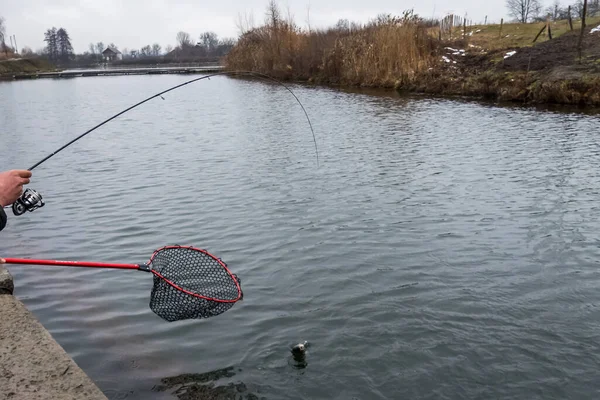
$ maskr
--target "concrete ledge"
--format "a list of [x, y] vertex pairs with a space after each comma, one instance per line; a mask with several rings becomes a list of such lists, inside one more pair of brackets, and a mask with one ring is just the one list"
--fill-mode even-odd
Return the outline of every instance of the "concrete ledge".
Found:
[[0, 268], [0, 294], [13, 294], [14, 290], [14, 284], [13, 279], [10, 273], [5, 269], [1, 267]]
[[[0, 298], [0, 400], [43, 400], [47, 399], [60, 400], [79, 400], [83, 399], [98, 400], [107, 400], [107, 398], [52, 337], [49, 333], [25, 307], [22, 303], [11, 294], [2, 294]], [[6, 282], [7, 271], [0, 267], [0, 291], [12, 285]]]

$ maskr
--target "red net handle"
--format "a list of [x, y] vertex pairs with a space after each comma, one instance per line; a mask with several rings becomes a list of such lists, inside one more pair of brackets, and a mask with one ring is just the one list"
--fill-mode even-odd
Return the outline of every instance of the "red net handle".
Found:
[[18, 264], [41, 265], [59, 266], [80, 267], [110, 268], [119, 269], [141, 269], [145, 268], [145, 265], [133, 264], [105, 263], [77, 261], [46, 260], [32, 259], [7, 258], [3, 258], [7, 264]]

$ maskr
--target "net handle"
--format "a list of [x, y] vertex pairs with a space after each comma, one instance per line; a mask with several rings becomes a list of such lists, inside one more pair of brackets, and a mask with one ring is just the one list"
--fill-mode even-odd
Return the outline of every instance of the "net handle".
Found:
[[82, 261], [72, 261], [54, 260], [32, 259], [8, 258], [3, 258], [6, 264], [38, 265], [47, 266], [57, 266], [80, 267], [105, 268], [120, 269], [129, 269], [144, 270], [147, 268], [145, 264], [131, 264], [109, 263], [90, 262]]

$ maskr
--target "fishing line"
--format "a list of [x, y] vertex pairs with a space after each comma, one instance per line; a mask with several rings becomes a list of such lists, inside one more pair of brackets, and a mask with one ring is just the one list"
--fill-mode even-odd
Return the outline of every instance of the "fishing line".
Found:
[[[61, 147], [38, 162], [27, 170], [31, 171], [74, 143], [107, 123], [149, 101], [158, 97], [164, 99], [162, 95], [195, 82], [222, 75], [252, 76], [279, 84], [292, 94], [302, 109], [306, 117], [314, 140], [317, 163], [317, 168], [319, 165], [319, 156], [316, 138], [313, 127], [307, 112], [300, 100], [290, 88], [282, 82], [268, 75], [257, 72], [247, 71], [223, 71], [202, 76], [177, 85], [147, 98], [135, 104], [116, 114], [95, 126]], [[28, 211], [32, 212], [36, 209], [44, 206], [44, 202], [42, 196], [35, 190], [28, 188], [15, 203], [12, 204], [13, 213], [16, 215], [21, 215]], [[7, 208], [12, 206], [5, 206]]]

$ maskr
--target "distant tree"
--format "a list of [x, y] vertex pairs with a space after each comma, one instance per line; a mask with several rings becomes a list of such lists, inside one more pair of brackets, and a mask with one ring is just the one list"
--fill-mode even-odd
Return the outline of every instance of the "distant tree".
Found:
[[140, 56], [145, 57], [147, 57], [151, 55], [152, 53], [152, 49], [150, 45], [146, 45], [140, 49]]
[[219, 40], [217, 34], [213, 32], [205, 32], [200, 35], [200, 41], [209, 52], [214, 50], [217, 46], [219, 42]]
[[173, 51], [173, 46], [171, 45], [167, 45], [165, 49], [165, 53], [168, 54], [172, 51]]
[[186, 32], [181, 31], [176, 35], [176, 39], [181, 49], [182, 48], [187, 47], [191, 47], [192, 43], [190, 34]]
[[270, 0], [267, 6], [265, 23], [268, 27], [276, 29], [278, 28], [282, 20], [281, 12], [275, 0]]
[[4, 52], [6, 57], [8, 57], [8, 50], [5, 41], [5, 37], [6, 29], [5, 20], [1, 15], [0, 17], [0, 46], [1, 48]]
[[96, 43], [96, 51], [98, 54], [102, 54], [102, 53], [105, 49], [103, 42], [100, 42]]
[[56, 40], [59, 57], [62, 61], [68, 61], [72, 58], [73, 54], [73, 49], [70, 38], [66, 30], [61, 27], [56, 33]]
[[227, 54], [235, 45], [236, 41], [234, 38], [225, 38], [220, 40], [216, 50], [216, 56], [223, 56]]
[[161, 48], [160, 44], [156, 43], [155, 42], [152, 46], [152, 55], [155, 56], [159, 56], [161, 53]]
[[35, 55], [35, 54], [31, 48], [27, 46], [26, 46], [21, 49], [21, 56], [24, 57], [31, 57]]
[[348, 19], [342, 19], [338, 20], [335, 26], [335, 30], [339, 31], [340, 32], [349, 32], [350, 30], [350, 23]]
[[598, 16], [600, 13], [600, 0], [588, 0], [588, 15], [591, 16]]
[[541, 5], [539, 0], [506, 0], [506, 6], [507, 6], [509, 15], [513, 17], [518, 21], [522, 23], [527, 23], [531, 19], [536, 18], [539, 14], [541, 10]]
[[59, 54], [57, 34], [57, 30], [54, 26], [53, 28], [49, 29], [45, 32], [45, 36], [44, 40], [46, 44], [45, 52], [50, 60], [54, 61], [58, 61]]
[[584, 6], [584, 2], [583, 0], [579, 0], [575, 2], [572, 7], [573, 13], [575, 17], [581, 19], [583, 15]]
[[561, 19], [561, 17], [565, 12], [566, 11], [562, 8], [559, 0], [555, 0], [554, 4], [553, 5], [546, 8], [544, 14], [544, 19], [546, 15], [550, 16], [551, 19], [555, 21]]

